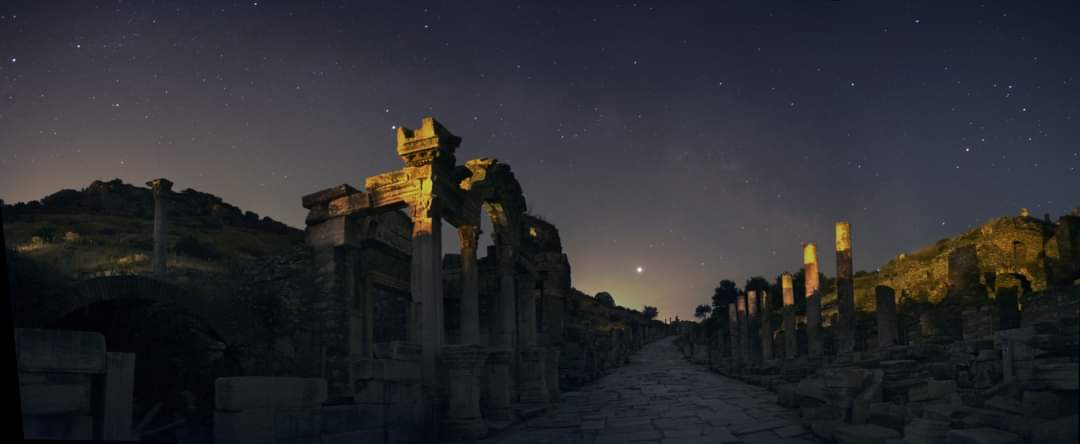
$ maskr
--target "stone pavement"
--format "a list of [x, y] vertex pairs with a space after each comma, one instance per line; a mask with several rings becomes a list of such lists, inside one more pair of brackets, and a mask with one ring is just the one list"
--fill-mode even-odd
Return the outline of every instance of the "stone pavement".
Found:
[[563, 393], [558, 406], [546, 414], [532, 419], [495, 437], [493, 443], [610, 443], [633, 442], [674, 443], [806, 443], [817, 442], [808, 430], [801, 426], [797, 411], [777, 406], [775, 393], [719, 375], [685, 360], [673, 345], [673, 336], [648, 345], [630, 358], [632, 363], [616, 369], [608, 375], [576, 392]]

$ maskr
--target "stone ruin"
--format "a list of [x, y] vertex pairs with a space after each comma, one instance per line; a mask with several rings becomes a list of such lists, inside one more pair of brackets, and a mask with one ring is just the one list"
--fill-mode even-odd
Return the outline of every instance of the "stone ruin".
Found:
[[[405, 168], [366, 178], [362, 188], [346, 184], [303, 196], [301, 203], [307, 210], [305, 241], [310, 253], [296, 263], [309, 267], [315, 300], [309, 301], [315, 324], [302, 335], [280, 343], [302, 362], [290, 378], [268, 368], [255, 368], [236, 376], [220, 377], [201, 389], [212, 398], [212, 441], [218, 443], [341, 442], [396, 443], [473, 440], [483, 438], [553, 407], [564, 390], [578, 387], [627, 362], [631, 353], [669, 332], [665, 324], [614, 304], [610, 294], [598, 299], [571, 288], [571, 269], [555, 225], [527, 212], [524, 195], [509, 166], [486, 157], [457, 164], [455, 155], [461, 140], [433, 119], [425, 118], [420, 128], [397, 130], [397, 151]], [[99, 438], [132, 439], [147, 432], [145, 424], [132, 424], [132, 381], [137, 355], [107, 352], [102, 334], [57, 330], [19, 329], [18, 357], [27, 437], [92, 439]], [[91, 280], [78, 284], [89, 289], [60, 302], [56, 309], [66, 313], [108, 300], [122, 286], [126, 300], [149, 295], [166, 303], [182, 305], [210, 330], [222, 331], [220, 347], [231, 350], [237, 338], [229, 336], [252, 318], [250, 302], [240, 298], [212, 308], [169, 284], [165, 236], [170, 216], [226, 207], [220, 202], [176, 198], [167, 179], [149, 181], [152, 194], [118, 183], [95, 184], [139, 197], [135, 216], [154, 215], [153, 269], [150, 275]], [[97, 208], [87, 193], [62, 192], [47, 205], [7, 207], [22, 213], [58, 207]], [[457, 229], [460, 252], [444, 255], [441, 236], [444, 221]], [[482, 216], [490, 218], [495, 243], [484, 252], [478, 251]], [[21, 307], [47, 324], [58, 313], [32, 313], [38, 306]], [[127, 209], [120, 201], [100, 199], [112, 212]]]
[[[740, 295], [736, 303], [727, 307], [728, 317], [715, 324], [693, 324], [677, 341], [687, 359], [706, 365], [722, 374], [774, 390], [780, 405], [799, 409], [804, 425], [828, 443], [1075, 443], [1078, 439], [1078, 366], [1080, 362], [1080, 291], [1076, 264], [1060, 258], [1074, 258], [1078, 237], [1075, 230], [1080, 218], [1075, 214], [1063, 217], [1040, 248], [1055, 254], [1043, 256], [1042, 269], [1034, 272], [1025, 256], [1019, 269], [1036, 276], [1058, 276], [1048, 287], [1034, 286], [1020, 273], [1001, 273], [987, 286], [982, 263], [998, 261], [996, 249], [968, 246], [952, 249], [945, 263], [943, 293], [936, 304], [902, 297], [893, 287], [876, 285], [868, 311], [853, 302], [850, 225], [843, 221], [836, 224], [837, 281], [836, 320], [823, 326], [817, 278], [817, 255], [813, 243], [803, 246], [806, 275], [806, 316], [797, 316], [790, 274], [780, 277], [784, 305], [773, 313], [754, 303], [754, 292]], [[760, 324], [760, 338], [747, 334]]]

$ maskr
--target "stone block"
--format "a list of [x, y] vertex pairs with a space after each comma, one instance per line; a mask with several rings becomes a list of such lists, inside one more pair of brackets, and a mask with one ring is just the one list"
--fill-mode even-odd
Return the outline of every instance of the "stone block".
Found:
[[320, 444], [382, 444], [386, 442], [383, 428], [375, 428], [373, 429], [360, 430], [334, 434], [326, 434], [321, 436]]
[[1080, 364], [1076, 363], [1052, 363], [1048, 364], [1036, 365], [1027, 380], [1021, 380], [1022, 386], [1034, 388], [1043, 388], [1055, 390], [1077, 391], [1080, 387]]
[[927, 380], [924, 384], [916, 385], [909, 389], [907, 399], [910, 401], [924, 401], [948, 399], [952, 394], [956, 392], [956, 383], [953, 381], [947, 381]]
[[[22, 410], [24, 415], [90, 415], [92, 406], [92, 387], [91, 376], [87, 374], [52, 375], [52, 381], [43, 381], [28, 384], [24, 383], [19, 386]], [[31, 378], [21, 377], [26, 380]]]
[[925, 419], [916, 419], [904, 429], [904, 440], [909, 444], [945, 444], [946, 436], [949, 429], [949, 424], [945, 422]]
[[908, 415], [907, 408], [901, 405], [890, 403], [873, 403], [870, 407], [868, 423], [892, 429], [901, 432], [906, 424]]
[[310, 438], [317, 442], [322, 427], [320, 409], [259, 408], [240, 411], [214, 411], [214, 442], [241, 443], [265, 443], [286, 441], [301, 438]]
[[403, 361], [410, 361], [419, 362], [421, 354], [421, 349], [420, 345], [403, 341], [391, 341], [375, 344], [375, 357], [379, 359], [387, 359]]
[[346, 405], [325, 406], [321, 408], [322, 433], [331, 435], [382, 427], [385, 422], [385, 406], [378, 404], [344, 404]]
[[20, 372], [85, 373], [105, 373], [107, 366], [105, 337], [99, 333], [61, 330], [26, 329], [16, 329], [17, 362]]
[[387, 386], [392, 383], [386, 381], [378, 380], [358, 380], [355, 387], [356, 391], [354, 397], [354, 401], [358, 403], [371, 404], [384, 404], [389, 402], [388, 397], [388, 390]]
[[838, 444], [884, 444], [889, 439], [899, 438], [901, 436], [899, 432], [889, 428], [868, 424], [858, 425], [838, 427], [833, 431], [833, 437]]
[[249, 377], [234, 377], [218, 378], [215, 383], [215, 405], [217, 410], [226, 411], [237, 411], [251, 409], [284, 408], [317, 408], [327, 399], [327, 383], [325, 379], [313, 378]]
[[93, 417], [88, 415], [73, 416], [53, 415], [42, 416], [32, 415], [23, 415], [23, 429], [24, 438], [29, 439], [62, 440], [84, 440], [88, 441], [94, 439], [93, 432]]
[[102, 436], [106, 441], [134, 440], [132, 425], [134, 410], [133, 401], [136, 359], [136, 355], [132, 353], [122, 353], [110, 352], [106, 354], [108, 361], [104, 387], [104, 415]]
[[1043, 423], [1032, 431], [1031, 442], [1043, 444], [1074, 444], [1080, 441], [1080, 433], [1078, 433], [1078, 423], [1080, 423], [1080, 417], [1074, 415]]
[[1021, 444], [1023, 441], [1015, 434], [990, 428], [976, 428], [972, 429], [952, 430], [947, 433], [946, 438], [947, 444]]

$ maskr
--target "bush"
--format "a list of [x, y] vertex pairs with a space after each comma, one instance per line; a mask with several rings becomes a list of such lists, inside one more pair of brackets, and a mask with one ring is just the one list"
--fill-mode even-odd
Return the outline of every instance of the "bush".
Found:
[[212, 244], [201, 241], [189, 235], [185, 235], [175, 244], [174, 251], [178, 254], [187, 256], [193, 258], [206, 260], [219, 258], [221, 255], [220, 251]]

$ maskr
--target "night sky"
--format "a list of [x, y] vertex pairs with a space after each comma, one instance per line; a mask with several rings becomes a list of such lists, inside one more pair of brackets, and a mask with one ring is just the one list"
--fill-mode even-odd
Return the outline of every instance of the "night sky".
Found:
[[395, 152], [394, 125], [417, 126], [423, 116], [433, 116], [464, 140], [457, 159], [494, 157], [511, 165], [526, 193], [531, 210], [557, 225], [573, 269], [573, 286], [586, 292], [610, 291], [621, 306], [659, 305], [662, 317], [691, 318], [695, 304], [707, 303], [718, 281], [799, 270], [802, 241], [818, 242], [823, 272], [833, 274], [833, 223], [844, 218], [852, 222], [855, 269], [873, 270], [894, 256], [1023, 208], [1056, 218], [1080, 203], [1080, 2], [896, 2], [803, 0], [788, 2], [431, 2], [290, 3], [261, 0], [244, 2], [3, 2], [0, 6], [0, 195], [8, 203], [38, 199], [62, 188], [81, 189], [94, 180], [118, 178], [137, 185], [161, 176], [250, 210], [303, 228], [302, 195], [345, 182], [360, 188], [365, 177], [403, 166]]

